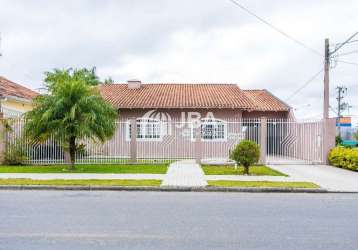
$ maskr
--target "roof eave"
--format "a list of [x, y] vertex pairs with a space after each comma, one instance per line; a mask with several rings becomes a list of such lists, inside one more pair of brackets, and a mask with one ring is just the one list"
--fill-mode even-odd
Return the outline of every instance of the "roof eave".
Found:
[[114, 106], [118, 109], [235, 109], [246, 110], [250, 110], [250, 108], [248, 107], [236, 107], [234, 106], [230, 107], [224, 106], [226, 107], [214, 106], [179, 106], [175, 107], [169, 106], [120, 106], [116, 105]]
[[22, 103], [26, 104], [30, 104], [34, 101], [31, 99], [23, 98], [15, 96], [7, 95], [9, 96], [2, 96], [1, 99], [6, 100], [8, 99], [11, 100]]

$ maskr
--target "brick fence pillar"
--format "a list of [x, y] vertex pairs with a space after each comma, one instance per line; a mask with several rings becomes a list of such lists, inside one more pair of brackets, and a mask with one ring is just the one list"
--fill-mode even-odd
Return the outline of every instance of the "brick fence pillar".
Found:
[[260, 158], [259, 163], [262, 164], [266, 164], [267, 158], [267, 118], [265, 117], [261, 117], [260, 136]]
[[323, 163], [325, 164], [329, 164], [328, 159], [328, 155], [331, 149], [335, 147], [336, 126], [336, 119], [334, 118], [323, 119], [323, 136], [322, 140], [323, 146]]
[[198, 126], [194, 128], [195, 134], [194, 133], [195, 145], [195, 159], [198, 164], [201, 164], [202, 156], [202, 146], [201, 129], [201, 125], [200, 123], [196, 125]]
[[130, 161], [133, 163], [137, 161], [137, 127], [137, 123], [136, 118], [131, 118], [130, 121], [131, 126], [130, 127], [131, 131], [130, 146]]

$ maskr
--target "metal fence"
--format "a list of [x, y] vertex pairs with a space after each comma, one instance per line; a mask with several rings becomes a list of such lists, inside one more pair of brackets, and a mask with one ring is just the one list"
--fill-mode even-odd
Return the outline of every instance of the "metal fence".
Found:
[[310, 121], [300, 122], [283, 119], [271, 119], [267, 121], [267, 162], [270, 163], [285, 163], [283, 164], [292, 163], [294, 164], [299, 163], [323, 163], [323, 123], [320, 121]]
[[[82, 139], [79, 143], [86, 145], [84, 149], [76, 155], [76, 164], [107, 163], [127, 163], [133, 156], [133, 142], [135, 151], [135, 157], [138, 162], [161, 162], [179, 159], [206, 159], [225, 160], [229, 158], [230, 150], [243, 139], [253, 140], [260, 145], [264, 144], [263, 150], [268, 163], [287, 163], [291, 162], [310, 163], [322, 163], [322, 136], [322, 122], [318, 121], [312, 122], [301, 122], [279, 119], [262, 120], [258, 119], [228, 119], [215, 121], [202, 121], [199, 125], [193, 122], [183, 122], [179, 120], [136, 122], [136, 129], [132, 130], [130, 120], [117, 120], [116, 125], [116, 131], [111, 139], [102, 144], [88, 139]], [[6, 138], [7, 151], [15, 150], [20, 147], [26, 154], [28, 164], [62, 164], [69, 161], [67, 155], [64, 151], [62, 142], [52, 137], [43, 143], [34, 143], [29, 140], [24, 132], [24, 120], [16, 119], [9, 122], [12, 129], [7, 131]], [[133, 130], [137, 135], [134, 141], [132, 138]], [[267, 127], [262, 132], [262, 126]]]

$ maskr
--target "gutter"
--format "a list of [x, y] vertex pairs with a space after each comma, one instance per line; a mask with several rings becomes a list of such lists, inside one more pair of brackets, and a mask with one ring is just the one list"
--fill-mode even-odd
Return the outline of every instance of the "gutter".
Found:
[[148, 191], [171, 192], [237, 192], [260, 193], [328, 193], [329, 191], [325, 189], [319, 188], [315, 189], [315, 188], [264, 188], [240, 187], [183, 187], [167, 186], [169, 187], [161, 186], [97, 186], [68, 186], [58, 185], [60, 186], [52, 185], [0, 185], [0, 190], [39, 190], [68, 191]]
[[5, 101], [9, 100], [13, 100], [24, 104], [30, 104], [32, 103], [32, 99], [23, 98], [15, 96], [4, 96], [0, 98], [1, 99]]

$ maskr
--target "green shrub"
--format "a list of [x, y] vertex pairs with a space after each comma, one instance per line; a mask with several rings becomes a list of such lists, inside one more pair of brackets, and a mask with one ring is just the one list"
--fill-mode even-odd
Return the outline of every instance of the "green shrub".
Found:
[[260, 149], [258, 145], [253, 141], [247, 140], [242, 140], [239, 144], [235, 146], [230, 155], [230, 158], [235, 161], [238, 165], [242, 165], [244, 168], [244, 174], [249, 174], [249, 167], [254, 164], [258, 162], [260, 155]]
[[337, 146], [341, 145], [343, 141], [341, 137], [342, 136], [337, 135], [335, 138], [335, 145]]
[[27, 160], [27, 156], [23, 146], [19, 143], [13, 143], [15, 144], [8, 145], [6, 150], [4, 160], [4, 164], [11, 165], [21, 165], [25, 164], [26, 160]]
[[351, 170], [358, 171], [358, 148], [350, 149], [352, 148], [340, 147], [335, 147], [330, 151], [329, 156], [328, 158], [331, 165], [342, 168]]

